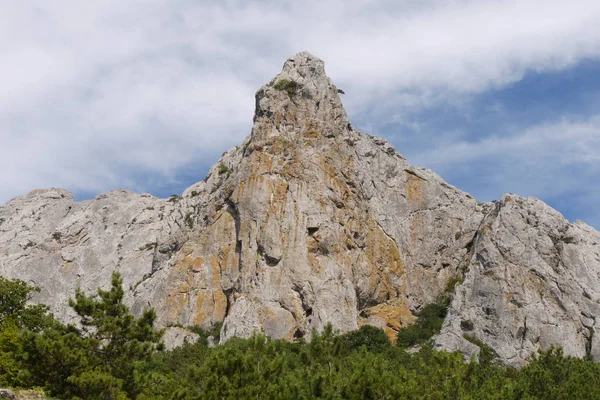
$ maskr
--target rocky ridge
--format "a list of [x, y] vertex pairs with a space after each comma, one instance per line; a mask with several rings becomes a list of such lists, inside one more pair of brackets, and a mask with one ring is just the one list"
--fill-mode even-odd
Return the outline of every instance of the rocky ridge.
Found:
[[127, 302], [136, 314], [151, 306], [157, 311], [159, 325], [172, 327], [168, 340], [172, 346], [183, 342], [182, 326], [198, 325], [207, 328], [223, 322], [221, 341], [259, 331], [278, 339], [310, 338], [311, 331], [331, 322], [336, 330], [347, 331], [368, 323], [383, 328], [390, 336], [415, 319], [414, 314], [444, 291], [449, 282], [457, 282], [449, 314], [436, 342], [439, 347], [471, 354], [480, 350], [464, 336], [472, 335], [492, 347], [505, 362], [520, 366], [534, 350], [554, 344], [563, 345], [567, 354], [600, 358], [596, 318], [600, 296], [600, 234], [580, 221], [570, 225], [560, 214], [537, 199], [506, 195], [496, 203], [481, 203], [447, 183], [430, 170], [412, 166], [384, 140], [362, 134], [349, 123], [339, 97], [339, 91], [325, 73], [323, 62], [305, 51], [287, 60], [281, 73], [257, 92], [253, 131], [243, 144], [225, 153], [203, 181], [191, 186], [182, 195], [164, 199], [119, 190], [102, 194], [89, 201], [75, 202], [69, 192], [59, 189], [37, 190], [0, 206], [0, 275], [22, 279], [43, 288], [36, 301], [47, 303], [62, 320], [73, 318], [65, 304], [77, 286], [88, 292], [107, 285], [113, 269], [121, 271], [127, 289]]

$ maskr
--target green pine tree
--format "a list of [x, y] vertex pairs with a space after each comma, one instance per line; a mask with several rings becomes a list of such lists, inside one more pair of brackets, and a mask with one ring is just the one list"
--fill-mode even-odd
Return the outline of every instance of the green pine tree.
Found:
[[57, 323], [40, 333], [29, 332], [25, 341], [25, 361], [31, 374], [31, 379], [41, 386], [46, 386], [52, 394], [65, 398], [106, 399], [136, 398], [144, 389], [145, 383], [135, 371], [140, 362], [149, 361], [155, 351], [162, 349], [160, 341], [163, 332], [153, 328], [156, 316], [153, 310], [146, 310], [141, 317], [135, 318], [123, 303], [124, 292], [122, 288], [122, 280], [118, 272], [114, 272], [112, 278], [112, 288], [107, 291], [98, 289], [98, 297], [86, 296], [81, 290], [77, 290], [75, 297], [68, 302], [80, 318], [80, 326], [64, 326]]
[[44, 305], [28, 305], [27, 303], [35, 292], [40, 292], [39, 288], [31, 286], [19, 279], [10, 280], [0, 276], [0, 386], [14, 386], [26, 384], [19, 375], [21, 370], [18, 358], [22, 351], [22, 344], [20, 339], [21, 331], [25, 329], [31, 331], [40, 331], [50, 323], [51, 316], [47, 315], [48, 308]]

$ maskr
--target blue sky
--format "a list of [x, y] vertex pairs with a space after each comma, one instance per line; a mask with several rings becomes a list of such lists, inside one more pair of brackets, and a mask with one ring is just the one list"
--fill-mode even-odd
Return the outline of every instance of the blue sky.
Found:
[[[599, 195], [600, 169], [598, 153], [600, 149], [600, 60], [586, 60], [570, 68], [561, 71], [541, 72], [529, 72], [520, 80], [500, 89], [492, 90], [473, 96], [458, 106], [445, 103], [408, 113], [403, 122], [378, 126], [378, 134], [389, 139], [411, 162], [431, 168], [451, 183], [472, 194], [482, 202], [500, 198], [504, 192], [539, 197], [571, 220], [580, 219], [595, 226], [600, 226], [600, 199]], [[528, 145], [511, 146], [509, 142], [522, 140], [529, 133], [531, 137]], [[492, 150], [501, 140], [504, 148]], [[456, 149], [459, 155], [447, 154]], [[577, 148], [585, 142], [587, 149]], [[583, 141], [576, 132], [583, 132]], [[548, 135], [552, 135], [554, 140], [548, 140]]]
[[277, 73], [287, 57], [305, 49], [325, 60], [327, 73], [345, 93], [343, 100], [351, 120], [361, 131], [386, 138], [414, 164], [431, 168], [451, 183], [486, 202], [508, 192], [539, 197], [572, 220], [580, 219], [599, 229], [600, 225], [600, 2], [588, 0], [546, 0], [541, 8], [539, 0], [305, 1], [243, 1], [201, 2], [188, 0], [74, 1], [51, 2], [34, 0], [27, 2], [0, 1], [0, 159], [0, 203], [39, 187], [64, 187], [83, 200], [110, 189], [124, 188], [166, 197], [203, 178], [209, 168], [225, 150], [239, 144], [250, 133], [255, 91]]

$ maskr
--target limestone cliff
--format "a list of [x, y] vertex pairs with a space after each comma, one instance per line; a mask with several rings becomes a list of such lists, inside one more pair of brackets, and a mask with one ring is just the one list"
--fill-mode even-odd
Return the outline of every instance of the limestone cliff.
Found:
[[523, 364], [532, 352], [553, 345], [562, 346], [567, 354], [579, 357], [590, 356], [600, 361], [600, 338], [594, 333], [600, 330], [600, 292], [600, 233], [582, 222], [570, 224], [556, 211], [537, 199], [505, 195], [482, 220], [473, 242], [469, 264], [462, 285], [458, 286], [449, 313], [437, 342], [440, 347], [452, 350], [461, 350], [467, 355], [479, 351], [478, 347], [464, 339], [464, 335], [473, 335], [492, 347], [505, 362], [518, 366]]
[[[326, 75], [322, 61], [305, 52], [288, 59], [281, 73], [257, 92], [253, 131], [243, 144], [225, 153], [204, 180], [187, 189], [182, 196], [163, 199], [116, 190], [83, 202], [74, 202], [71, 194], [61, 189], [37, 190], [0, 206], [0, 274], [22, 279], [43, 288], [37, 300], [51, 305], [55, 314], [67, 321], [71, 316], [65, 302], [77, 286], [87, 291], [108, 283], [112, 270], [120, 270], [128, 290], [126, 299], [136, 313], [153, 306], [161, 325], [197, 325], [208, 327], [223, 321], [222, 340], [261, 331], [275, 338], [309, 337], [312, 328], [320, 329], [330, 321], [337, 330], [348, 331], [367, 323], [383, 328], [392, 338], [397, 329], [414, 321], [413, 314], [440, 294], [452, 277], [465, 277], [457, 290], [446, 322], [437, 342], [442, 347], [476, 353], [477, 348], [462, 337], [469, 332], [496, 349], [503, 359], [518, 364], [537, 348], [554, 343], [563, 344], [570, 355], [600, 354], [593, 338], [597, 302], [600, 298], [600, 234], [582, 223], [570, 224], [538, 200], [506, 197], [496, 204], [481, 203], [447, 183], [431, 171], [412, 166], [385, 141], [357, 132], [347, 119], [336, 87]], [[473, 323], [472, 331], [464, 332], [462, 320]]]

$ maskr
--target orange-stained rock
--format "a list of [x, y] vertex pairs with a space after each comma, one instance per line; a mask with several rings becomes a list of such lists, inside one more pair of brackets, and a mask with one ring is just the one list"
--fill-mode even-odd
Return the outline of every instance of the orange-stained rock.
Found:
[[[323, 62], [305, 51], [287, 60], [280, 75], [257, 91], [253, 130], [243, 144], [225, 153], [202, 182], [195, 183], [180, 196], [163, 199], [116, 190], [84, 202], [74, 202], [72, 194], [60, 189], [37, 190], [0, 206], [0, 274], [34, 283], [42, 289], [35, 299], [49, 304], [57, 317], [70, 322], [73, 316], [66, 304], [76, 287], [89, 292], [108, 285], [113, 270], [122, 272], [128, 303], [136, 315], [151, 307], [156, 310], [160, 326], [223, 325], [221, 340], [263, 332], [277, 339], [309, 338], [313, 328], [321, 329], [328, 323], [343, 333], [368, 323], [382, 328], [393, 340], [399, 328], [412, 323], [418, 310], [441, 294], [452, 277], [465, 278], [456, 287], [448, 318], [437, 340], [439, 347], [477, 353], [478, 348], [464, 339], [465, 318], [473, 322], [473, 334], [494, 348], [503, 359], [517, 365], [538, 348], [553, 344], [563, 345], [567, 354], [600, 356], [599, 309], [600, 234], [582, 223], [570, 224], [541, 202], [508, 195], [495, 205], [479, 203], [429, 170], [412, 166], [386, 141], [357, 132], [348, 120], [335, 85], [326, 75]], [[298, 83], [296, 93], [276, 89], [286, 80]], [[178, 330], [168, 337], [183, 337]]]
[[[253, 130], [243, 144], [225, 153], [204, 179], [177, 196], [165, 200], [123, 191], [110, 192], [86, 203], [74, 203], [69, 193], [59, 190], [37, 191], [2, 210], [15, 210], [2, 226], [0, 266], [7, 275], [30, 279], [43, 287], [39, 299], [49, 303], [58, 316], [67, 320], [72, 316], [62, 305], [75, 286], [89, 291], [108, 284], [111, 270], [121, 270], [127, 289], [127, 301], [136, 313], [153, 306], [161, 326], [209, 326], [224, 322], [222, 341], [234, 335], [249, 335], [255, 330], [286, 339], [302, 336], [309, 338], [312, 328], [320, 329], [328, 322], [343, 333], [371, 321], [394, 331], [411, 320], [410, 315], [438, 295], [465, 260], [465, 247], [474, 234], [483, 215], [482, 206], [426, 169], [413, 167], [386, 142], [357, 132], [347, 119], [336, 87], [326, 75], [322, 61], [305, 52], [290, 58], [274, 81], [257, 90]], [[300, 84], [295, 95], [276, 89], [275, 83], [288, 79]], [[31, 210], [45, 220], [42, 225], [25, 213]], [[18, 221], [19, 230], [26, 226], [30, 233], [13, 233]], [[456, 231], [460, 230], [463, 240], [455, 240]]]

